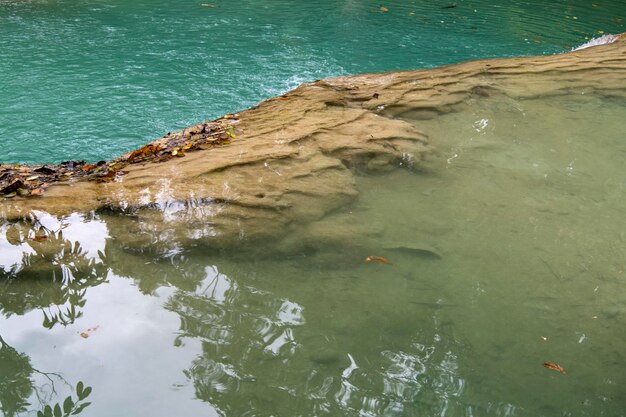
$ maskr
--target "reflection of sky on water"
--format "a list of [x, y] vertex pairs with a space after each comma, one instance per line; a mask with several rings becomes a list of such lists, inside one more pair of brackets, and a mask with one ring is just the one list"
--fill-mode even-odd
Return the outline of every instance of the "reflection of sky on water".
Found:
[[22, 242], [19, 246], [11, 244], [7, 239], [7, 225], [2, 225], [0, 228], [0, 267], [6, 272], [20, 268], [24, 254], [31, 254], [35, 251], [27, 244]]
[[110, 237], [106, 223], [96, 218], [89, 218], [80, 214], [74, 213], [63, 220], [63, 224], [66, 225], [63, 229], [63, 237], [71, 242], [79, 242], [87, 257], [96, 259], [100, 258], [98, 252], [105, 253], [106, 239]]
[[[193, 388], [182, 372], [200, 352], [200, 341], [188, 340], [183, 349], [172, 344], [179, 322], [178, 316], [161, 308], [161, 304], [173, 293], [172, 289], [161, 287], [153, 297], [147, 297], [139, 293], [131, 281], [109, 274], [109, 284], [90, 289], [83, 316], [74, 324], [65, 328], [58, 326], [49, 331], [41, 327], [41, 315], [39, 311], [32, 311], [22, 316], [13, 316], [2, 321], [3, 339], [17, 350], [28, 353], [35, 368], [52, 372], [60, 371], [68, 381], [82, 380], [94, 387], [88, 416], [131, 415], [217, 415], [211, 407], [200, 402], [187, 400], [194, 397]], [[86, 338], [81, 337], [80, 333], [94, 326], [100, 326]]]
[[[62, 231], [62, 238], [73, 245], [80, 244], [83, 256], [88, 259], [100, 260], [99, 252], [104, 253], [107, 239], [109, 235], [106, 223], [94, 217], [88, 218], [84, 215], [76, 213], [60, 219], [40, 211], [32, 212], [36, 218], [35, 225], [48, 231], [55, 232]], [[35, 254], [34, 250], [30, 243], [34, 234], [22, 236], [23, 240], [21, 244], [17, 245], [13, 242], [9, 242], [7, 234], [10, 224], [2, 224], [0, 228], [0, 267], [7, 272], [13, 268], [21, 269], [25, 254]]]

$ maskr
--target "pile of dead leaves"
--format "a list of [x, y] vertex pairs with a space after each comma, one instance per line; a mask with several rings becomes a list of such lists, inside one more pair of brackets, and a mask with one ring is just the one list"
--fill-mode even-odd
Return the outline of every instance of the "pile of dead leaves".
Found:
[[35, 196], [42, 195], [45, 189], [50, 185], [62, 182], [81, 179], [102, 182], [110, 182], [124, 174], [123, 168], [130, 164], [149, 162], [162, 162], [175, 157], [184, 157], [186, 153], [201, 149], [205, 149], [226, 144], [236, 137], [238, 131], [236, 127], [238, 120], [236, 115], [227, 115], [220, 119], [210, 122], [202, 123], [175, 133], [171, 133], [121, 157], [110, 161], [101, 161], [94, 164], [83, 161], [68, 161], [52, 165], [22, 165], [0, 164], [0, 197], [6, 198]]

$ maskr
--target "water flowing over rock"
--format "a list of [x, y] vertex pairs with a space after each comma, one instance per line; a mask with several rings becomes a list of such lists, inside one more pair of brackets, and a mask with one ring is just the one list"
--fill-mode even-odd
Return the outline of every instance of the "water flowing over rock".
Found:
[[[238, 114], [237, 119], [222, 126], [221, 135], [225, 132], [232, 138], [212, 145], [207, 124], [201, 124], [166, 136], [145, 148], [152, 151], [175, 139], [177, 147], [170, 147], [166, 158], [157, 158], [158, 162], [140, 162], [146, 151], [127, 153], [124, 175], [109, 175], [106, 181], [94, 182], [79, 178], [49, 184], [42, 195], [24, 197], [28, 192], [17, 193], [28, 179], [18, 175], [1, 187], [5, 198], [0, 199], [0, 216], [16, 220], [36, 210], [65, 216], [74, 212], [118, 212], [130, 214], [138, 221], [111, 231], [116, 237], [143, 245], [150, 235], [145, 230], [158, 227], [182, 240], [212, 240], [219, 235], [222, 244], [246, 238], [276, 237], [278, 229], [288, 233], [292, 228], [313, 227], [310, 231], [333, 241], [332, 233], [349, 234], [354, 232], [349, 226], [342, 230], [310, 225], [359, 197], [354, 178], [359, 172], [386, 171], [396, 169], [422, 170], [430, 152], [436, 152], [438, 139], [420, 128], [420, 121], [467, 109], [472, 99], [485, 100], [495, 97], [528, 98], [567, 94], [588, 94], [598, 92], [608, 95], [626, 96], [626, 37], [621, 36], [613, 43], [551, 56], [482, 60], [431, 69], [350, 76], [314, 81]], [[192, 146], [184, 141], [201, 140], [212, 146]], [[15, 166], [0, 165], [0, 169], [17, 171]]]

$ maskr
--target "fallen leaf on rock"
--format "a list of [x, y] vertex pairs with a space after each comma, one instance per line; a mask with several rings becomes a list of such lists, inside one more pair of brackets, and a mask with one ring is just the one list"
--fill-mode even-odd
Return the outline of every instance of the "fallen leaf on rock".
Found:
[[24, 185], [23, 181], [21, 179], [17, 178], [18, 179], [15, 179], [6, 186], [4, 188], [0, 189], [0, 194], [10, 194], [15, 192]]
[[162, 150], [161, 146], [150, 144], [148, 144], [132, 152], [125, 157], [128, 162], [132, 162], [134, 161], [152, 156]]
[[56, 172], [56, 170], [51, 168], [49, 168], [44, 165], [44, 166], [34, 169], [33, 172], [35, 172], [43, 174], [52, 174]]
[[565, 374], [566, 373], [564, 368], [561, 366], [557, 364], [549, 362], [544, 362], [543, 365], [545, 368], [557, 371], [563, 374]]
[[95, 178], [96, 181], [103, 182], [110, 182], [114, 181], [116, 177], [117, 171], [113, 170], [108, 170], [107, 172]]

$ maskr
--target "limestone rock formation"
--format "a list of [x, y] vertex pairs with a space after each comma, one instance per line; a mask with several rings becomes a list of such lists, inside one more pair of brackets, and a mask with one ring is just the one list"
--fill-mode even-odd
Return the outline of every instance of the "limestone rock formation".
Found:
[[[140, 244], [146, 228], [156, 227], [177, 234], [179, 239], [202, 240], [220, 236], [221, 241], [276, 236], [276, 231], [308, 226], [358, 197], [354, 176], [360, 172], [399, 169], [421, 170], [423, 160], [438, 145], [420, 126], [420, 121], [466, 108], [471, 98], [480, 99], [499, 95], [518, 98], [604, 91], [609, 95], [626, 96], [626, 36], [620, 36], [614, 43], [551, 56], [482, 60], [424, 70], [350, 76], [314, 81], [238, 114], [237, 120], [232, 120], [233, 138], [212, 146], [159, 162], [132, 163], [124, 166], [125, 175], [115, 176], [112, 181], [97, 182], [78, 179], [50, 184], [42, 195], [25, 197], [14, 193], [20, 184], [7, 189], [13, 198], [0, 198], [0, 216], [9, 219], [19, 218], [36, 209], [60, 216], [75, 212], [126, 212], [141, 220], [114, 232]], [[173, 138], [196, 139], [208, 129], [202, 124], [167, 136], [153, 144], [163, 143]], [[330, 229], [317, 231], [327, 237]]]

